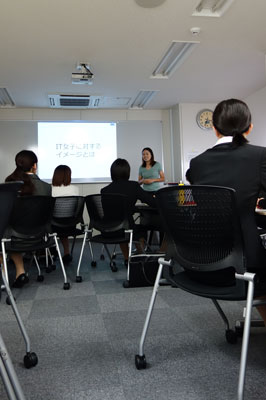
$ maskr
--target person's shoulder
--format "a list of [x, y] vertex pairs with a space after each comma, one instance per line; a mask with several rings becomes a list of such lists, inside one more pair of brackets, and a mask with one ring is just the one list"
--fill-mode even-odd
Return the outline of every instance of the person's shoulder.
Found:
[[214, 148], [210, 148], [208, 149], [192, 158], [190, 161], [190, 163], [192, 163], [203, 158], [211, 152], [212, 152]]
[[51, 187], [51, 184], [48, 183], [40, 179], [38, 175], [34, 174], [31, 174], [30, 176], [32, 180], [35, 180], [41, 182], [43, 185], [49, 187], [47, 186]]
[[79, 187], [76, 185], [71, 184], [69, 186], [69, 190], [72, 192], [74, 193], [72, 194], [79, 195]]
[[133, 186], [140, 187], [140, 184], [136, 181], [132, 180], [128, 180], [127, 182], [129, 186]]
[[259, 152], [266, 153], [266, 147], [262, 146], [255, 145], [251, 144], [248, 143], [243, 146], [243, 148], [248, 150], [249, 151], [255, 151]]
[[111, 186], [113, 183], [112, 181], [111, 183], [110, 183], [106, 186], [101, 189], [100, 193], [108, 192], [109, 191]]
[[157, 168], [162, 169], [161, 164], [160, 162], [156, 161], [155, 162], [154, 166]]

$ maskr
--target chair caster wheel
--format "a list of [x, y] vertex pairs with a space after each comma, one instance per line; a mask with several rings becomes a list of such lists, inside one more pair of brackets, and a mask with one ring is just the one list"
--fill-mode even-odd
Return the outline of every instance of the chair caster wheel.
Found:
[[100, 256], [100, 260], [105, 260], [105, 258], [104, 254], [101, 254]]
[[123, 282], [123, 287], [125, 288], [129, 288], [130, 286], [129, 281], [127, 280]]
[[[11, 305], [11, 301], [9, 296], [7, 296], [6, 299], [6, 303], [7, 305]], [[14, 299], [14, 301], [16, 301], [15, 297], [13, 297]]]
[[91, 265], [92, 267], [96, 267], [97, 266], [97, 262], [95, 261], [91, 261]]
[[69, 290], [70, 288], [70, 284], [71, 283], [68, 282], [64, 283], [63, 289], [65, 290]]
[[243, 337], [243, 327], [239, 327], [237, 326], [236, 325], [235, 330], [237, 337]]
[[236, 344], [237, 342], [237, 333], [234, 331], [230, 329], [226, 330], [225, 334], [227, 342], [231, 344]]
[[42, 275], [38, 275], [37, 278], [37, 282], [43, 282], [44, 280], [44, 276]]
[[46, 266], [45, 269], [46, 274], [47, 273], [51, 273], [52, 271], [52, 267], [50, 266]]
[[117, 272], [118, 270], [117, 266], [116, 268], [116, 263], [115, 262], [111, 262], [110, 265], [110, 269], [111, 267], [112, 272]]
[[145, 355], [141, 356], [137, 355], [135, 355], [135, 365], [138, 370], [145, 369], [146, 369], [147, 364], [146, 361]]
[[76, 276], [76, 282], [78, 283], [82, 282], [82, 276]]
[[24, 357], [24, 366], [28, 369], [37, 365], [38, 361], [38, 357], [37, 357], [36, 353], [32, 352], [31, 353], [27, 353]]

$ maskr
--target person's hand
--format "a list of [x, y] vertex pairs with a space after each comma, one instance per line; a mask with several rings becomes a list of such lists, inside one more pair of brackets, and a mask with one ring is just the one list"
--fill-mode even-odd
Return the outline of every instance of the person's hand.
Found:
[[262, 209], [260, 208], [262, 208], [259, 204], [260, 200], [266, 200], [262, 197], [257, 199], [256, 208]]
[[143, 183], [148, 185], [149, 184], [153, 183], [153, 179], [145, 179], [144, 178]]

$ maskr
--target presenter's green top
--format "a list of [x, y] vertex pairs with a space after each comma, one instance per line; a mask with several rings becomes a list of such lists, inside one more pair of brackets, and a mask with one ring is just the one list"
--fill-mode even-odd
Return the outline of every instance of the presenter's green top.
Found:
[[[141, 166], [139, 169], [139, 176], [140, 176], [144, 179], [156, 179], [160, 178], [160, 173], [162, 170], [161, 164], [158, 162], [156, 162], [150, 169], [146, 169], [146, 168]], [[160, 182], [154, 182], [150, 184], [143, 184], [143, 189], [147, 191], [155, 191], [159, 189], [161, 185], [160, 186]]]

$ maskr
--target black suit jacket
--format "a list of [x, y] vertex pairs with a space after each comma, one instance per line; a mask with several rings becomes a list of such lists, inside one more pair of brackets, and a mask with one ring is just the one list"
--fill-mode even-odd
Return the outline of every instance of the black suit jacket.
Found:
[[260, 192], [266, 190], [266, 148], [247, 144], [234, 148], [231, 143], [226, 143], [215, 146], [191, 160], [189, 169], [187, 172], [187, 177], [191, 184], [206, 185], [213, 185], [230, 187], [236, 189], [236, 198], [241, 222], [249, 270], [266, 267], [266, 252], [262, 246], [260, 238], [258, 234], [255, 216], [255, 212], [256, 202]]
[[112, 194], [110, 193], [118, 194], [122, 194], [128, 196], [128, 208], [130, 215], [133, 215], [135, 211], [135, 205], [138, 199], [139, 200], [144, 203], [146, 203], [152, 207], [156, 207], [156, 201], [152, 194], [148, 192], [143, 190], [140, 186], [138, 182], [121, 179], [122, 180], [115, 181], [111, 183], [107, 186], [102, 189], [101, 192], [103, 194]]

